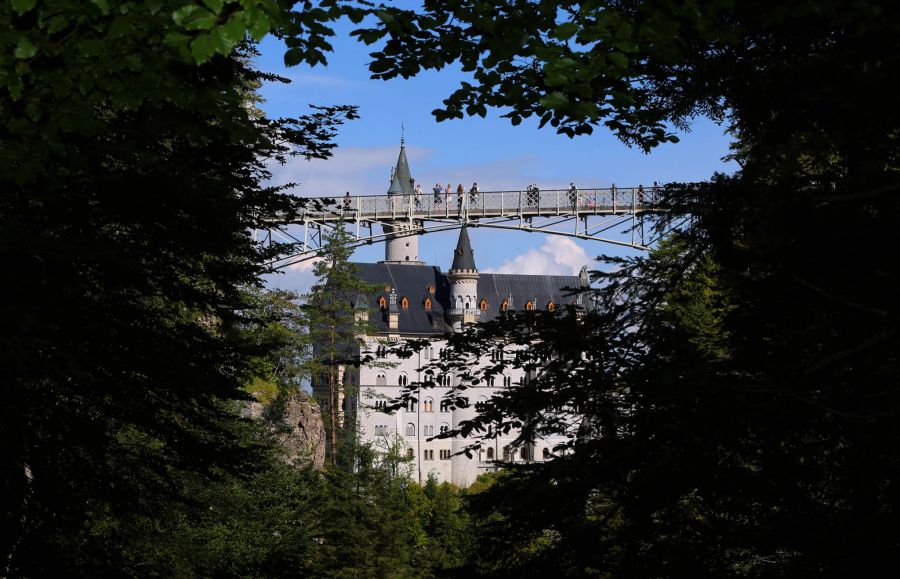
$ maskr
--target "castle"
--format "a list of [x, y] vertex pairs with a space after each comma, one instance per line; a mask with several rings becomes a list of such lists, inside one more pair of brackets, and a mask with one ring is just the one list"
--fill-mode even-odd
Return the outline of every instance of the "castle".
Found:
[[[355, 413], [362, 438], [369, 442], [401, 438], [412, 461], [414, 478], [423, 483], [429, 476], [461, 486], [469, 486], [479, 474], [497, 469], [499, 462], [538, 461], [550, 459], [559, 440], [537, 440], [523, 447], [512, 447], [516, 432], [511, 432], [469, 457], [459, 452], [472, 441], [464, 439], [432, 439], [436, 435], [455, 428], [475, 415], [482, 403], [504, 388], [514, 388], [530, 379], [522, 369], [507, 369], [505, 374], [466, 390], [468, 405], [456, 408], [446, 397], [459, 378], [453, 375], [437, 375], [428, 365], [441, 358], [446, 333], [460, 332], [469, 324], [488, 321], [508, 310], [547, 310], [572, 302], [571, 289], [587, 285], [586, 273], [576, 276], [479, 273], [466, 226], [461, 228], [451, 267], [447, 272], [419, 260], [420, 222], [404, 220], [384, 225], [387, 236], [384, 262], [355, 264], [361, 280], [378, 288], [374, 294], [355, 298], [357, 315], [367, 316], [372, 331], [362, 338], [365, 350], [375, 353], [379, 363], [361, 367], [354, 377], [357, 395], [342, 400], [343, 411]], [[413, 192], [413, 183], [403, 143], [387, 195], [409, 197]], [[385, 343], [412, 338], [430, 340], [429, 344], [410, 358], [402, 359], [391, 355]], [[430, 384], [398, 411], [385, 412], [388, 401], [398, 398], [404, 387], [417, 383]], [[515, 354], [496, 350], [483, 353], [482, 361], [489, 363], [492, 357]], [[313, 384], [323, 395], [327, 386]]]

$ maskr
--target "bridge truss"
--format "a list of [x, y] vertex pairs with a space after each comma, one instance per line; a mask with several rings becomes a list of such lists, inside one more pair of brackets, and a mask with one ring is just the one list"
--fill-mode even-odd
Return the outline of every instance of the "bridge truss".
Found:
[[[302, 210], [293, 220], [274, 221], [269, 229], [255, 231], [256, 242], [263, 244], [281, 244], [291, 250], [269, 263], [276, 270], [314, 258], [324, 243], [324, 233], [330, 228], [343, 227], [350, 233], [355, 247], [397, 237], [457, 229], [464, 225], [551, 234], [601, 242], [642, 250], [648, 250], [660, 235], [653, 226], [654, 216], [663, 211], [656, 203], [657, 192], [653, 189], [627, 188], [563, 190], [499, 191], [456, 194], [436, 193], [360, 196], [346, 198], [317, 198], [319, 208]], [[394, 230], [386, 234], [385, 226]]]

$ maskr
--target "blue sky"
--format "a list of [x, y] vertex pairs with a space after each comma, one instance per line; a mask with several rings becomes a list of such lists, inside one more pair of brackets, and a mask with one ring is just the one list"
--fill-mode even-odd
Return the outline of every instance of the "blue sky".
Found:
[[[482, 190], [519, 189], [535, 182], [543, 188], [563, 188], [573, 181], [581, 188], [609, 186], [613, 181], [620, 187], [671, 181], [697, 181], [709, 178], [714, 172], [733, 172], [735, 167], [720, 160], [728, 151], [729, 140], [721, 127], [702, 118], [695, 121], [689, 134], [679, 134], [680, 143], [660, 146], [649, 155], [623, 145], [606, 130], [598, 127], [594, 135], [568, 139], [548, 127], [539, 130], [533, 118], [514, 128], [494, 110], [484, 119], [478, 117], [436, 123], [431, 113], [466, 77], [457, 67], [423, 73], [412, 79], [370, 80], [366, 67], [371, 49], [349, 37], [347, 26], [341, 25], [332, 43], [335, 49], [326, 67], [283, 66], [284, 47], [271, 36], [262, 42], [257, 67], [292, 79], [289, 85], [269, 83], [262, 87], [263, 108], [270, 117], [301, 115], [309, 104], [358, 104], [361, 118], [343, 125], [334, 157], [327, 161], [292, 160], [285, 166], [273, 167], [273, 182], [300, 182], [296, 195], [337, 196], [348, 190], [355, 194], [385, 194], [399, 149], [401, 123], [405, 126], [406, 144], [412, 175], [427, 190], [436, 182], [470, 185], [476, 180]], [[592, 258], [602, 253], [619, 254], [627, 250], [594, 242], [539, 234], [477, 229], [471, 232], [478, 269], [527, 273], [575, 273], [583, 264], [597, 266]], [[424, 235], [420, 243], [420, 258], [447, 270], [457, 232]], [[306, 264], [269, 279], [270, 285], [305, 291], [312, 279]], [[383, 244], [357, 249], [355, 261], [377, 261], [383, 258]]]

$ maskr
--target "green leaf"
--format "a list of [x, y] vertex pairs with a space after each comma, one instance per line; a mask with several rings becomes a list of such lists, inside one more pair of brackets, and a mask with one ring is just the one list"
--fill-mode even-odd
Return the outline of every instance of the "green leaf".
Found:
[[572, 22], [565, 22], [556, 27], [554, 34], [558, 39], [563, 40], [567, 40], [573, 36], [579, 31], [579, 27], [576, 23]]
[[555, 109], [567, 105], [569, 102], [567, 97], [562, 92], [554, 92], [542, 97], [539, 101], [540, 105], [549, 109]]
[[628, 67], [629, 61], [628, 57], [624, 54], [620, 52], [611, 52], [608, 56], [610, 62], [617, 67], [621, 69], [624, 69]]
[[99, 8], [101, 12], [104, 16], [108, 15], [110, 11], [109, 5], [107, 0], [91, 0], [91, 2]]
[[11, 0], [11, 4], [13, 9], [16, 13], [20, 15], [31, 10], [36, 4], [36, 0]]
[[14, 54], [14, 57], [18, 59], [28, 59], [32, 57], [37, 53], [38, 49], [28, 38], [21, 38], [17, 44]]

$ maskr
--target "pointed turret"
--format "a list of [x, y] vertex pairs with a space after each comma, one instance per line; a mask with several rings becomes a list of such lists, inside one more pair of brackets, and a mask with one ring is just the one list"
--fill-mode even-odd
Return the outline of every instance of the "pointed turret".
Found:
[[414, 185], [406, 156], [404, 139], [401, 137], [401, 146], [396, 166], [392, 172], [391, 183], [388, 191], [390, 211], [395, 217], [390, 220], [385, 220], [384, 231], [386, 235], [385, 254], [385, 263], [392, 263], [414, 265], [423, 265], [418, 256], [419, 236], [422, 229], [422, 221], [418, 219], [410, 219], [410, 211], [416, 208]]
[[451, 306], [448, 312], [449, 320], [455, 331], [461, 331], [465, 325], [477, 322], [481, 312], [478, 303], [477, 289], [479, 276], [474, 259], [474, 254], [466, 227], [464, 225], [461, 229], [451, 268], [448, 272], [448, 278], [450, 282], [450, 292]]
[[393, 172], [391, 184], [388, 190], [388, 195], [405, 194], [409, 195], [413, 193], [413, 183], [405, 151], [404, 139], [401, 139], [401, 147], [396, 166]]
[[454, 258], [452, 263], [451, 270], [466, 270], [477, 271], [474, 259], [474, 254], [467, 231], [467, 226], [462, 226], [457, 245], [454, 254]]

